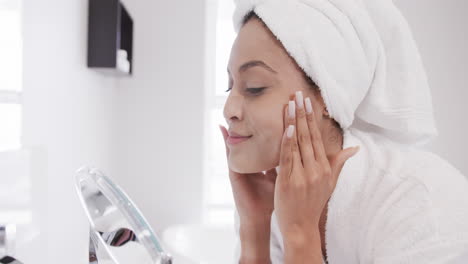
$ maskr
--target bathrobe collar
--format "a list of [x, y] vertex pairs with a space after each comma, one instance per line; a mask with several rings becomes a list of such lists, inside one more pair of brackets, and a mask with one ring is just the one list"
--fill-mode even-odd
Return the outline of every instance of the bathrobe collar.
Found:
[[[360, 146], [360, 151], [346, 161], [341, 171], [334, 191], [332, 194], [328, 203], [328, 210], [325, 231], [326, 253], [328, 257], [328, 261], [332, 263], [339, 263], [340, 261], [332, 258], [336, 256], [352, 256], [358, 259], [358, 256], [354, 256], [356, 251], [356, 240], [351, 237], [344, 239], [339, 234], [352, 234], [356, 232], [360, 223], [350, 223], [350, 221], [357, 221], [358, 217], [349, 217], [359, 213], [359, 201], [361, 201], [362, 190], [367, 172], [369, 159], [368, 150], [365, 143], [360, 131], [351, 128], [344, 131], [343, 138], [343, 149], [356, 146]], [[359, 237], [357, 233], [355, 238]]]

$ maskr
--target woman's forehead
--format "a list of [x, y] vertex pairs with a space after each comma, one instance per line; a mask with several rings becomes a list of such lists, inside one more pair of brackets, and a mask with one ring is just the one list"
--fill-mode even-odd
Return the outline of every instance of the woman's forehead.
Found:
[[274, 69], [278, 69], [287, 65], [289, 58], [287, 53], [276, 38], [263, 26], [261, 22], [256, 19], [252, 19], [243, 26], [240, 31], [233, 44], [228, 65], [228, 69], [230, 72], [237, 71], [239, 67], [249, 61], [261, 61]]

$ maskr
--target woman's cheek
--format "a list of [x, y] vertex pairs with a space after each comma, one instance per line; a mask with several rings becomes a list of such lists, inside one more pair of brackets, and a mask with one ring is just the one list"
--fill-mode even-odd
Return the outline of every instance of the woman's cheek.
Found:
[[282, 136], [283, 134], [281, 130], [280, 130], [281, 132], [277, 135], [275, 140], [274, 141], [273, 140], [274, 144], [271, 144], [275, 147], [273, 151], [272, 149], [272, 153], [274, 153], [274, 166], [278, 166], [279, 164], [280, 155], [281, 151]]
[[277, 166], [279, 163], [279, 159], [281, 150], [282, 132], [282, 123], [281, 125], [280, 123], [281, 127], [275, 126], [273, 126], [268, 130], [272, 132], [268, 134], [270, 135], [269, 136], [265, 141], [265, 148], [263, 149], [263, 153], [266, 153], [265, 157], [268, 157], [266, 163], [271, 167]]

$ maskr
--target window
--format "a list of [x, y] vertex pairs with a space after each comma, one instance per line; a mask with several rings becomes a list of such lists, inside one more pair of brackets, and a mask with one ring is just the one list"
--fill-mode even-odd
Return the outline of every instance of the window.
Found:
[[233, 214], [235, 206], [230, 183], [226, 159], [224, 142], [218, 126], [220, 124], [226, 125], [223, 115], [223, 109], [228, 93], [225, 92], [228, 87], [227, 65], [230, 53], [231, 46], [236, 36], [232, 22], [232, 16], [234, 9], [234, 1], [220, 0], [207, 1], [207, 57], [207, 90], [206, 121], [208, 119], [206, 133], [206, 142], [204, 186], [204, 217], [203, 222], [211, 224], [233, 224]]
[[0, 151], [11, 149], [18, 149], [21, 145], [21, 112], [22, 62], [22, 54], [21, 21], [20, 4], [20, 0], [4, 0], [0, 2], [0, 83]]

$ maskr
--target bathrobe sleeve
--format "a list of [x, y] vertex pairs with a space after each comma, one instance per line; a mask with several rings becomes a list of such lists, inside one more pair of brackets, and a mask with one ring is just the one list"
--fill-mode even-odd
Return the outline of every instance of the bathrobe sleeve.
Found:
[[[438, 263], [468, 263], [468, 201], [467, 197], [468, 183], [465, 177], [451, 167], [436, 167], [427, 166], [417, 170], [416, 174], [398, 184], [398, 188], [393, 189], [380, 204], [380, 209], [376, 211], [372, 222], [377, 223], [369, 227], [368, 235], [373, 235], [373, 239], [369, 239], [368, 249], [364, 257], [364, 263], [391, 264], [408, 263], [415, 264]], [[446, 174], [450, 174], [451, 184], [444, 183], [444, 178], [448, 178]]]

